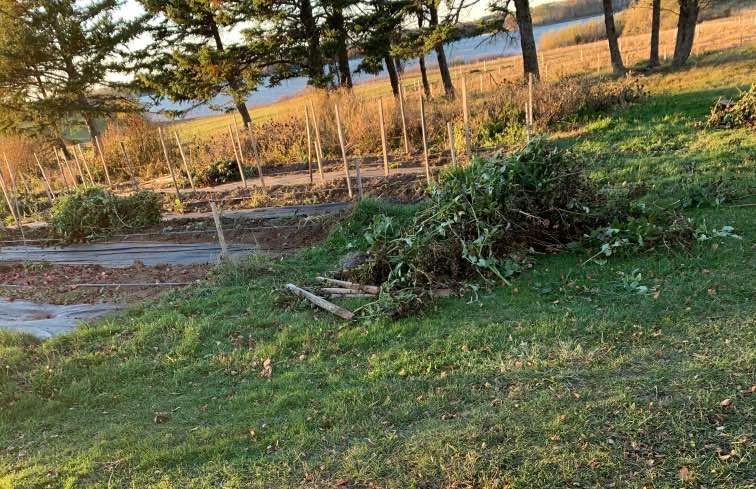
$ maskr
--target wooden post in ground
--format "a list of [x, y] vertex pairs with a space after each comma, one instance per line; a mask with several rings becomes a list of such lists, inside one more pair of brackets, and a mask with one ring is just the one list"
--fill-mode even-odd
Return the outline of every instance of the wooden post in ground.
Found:
[[400, 84], [399, 95], [399, 105], [402, 127], [403, 140], [404, 144], [405, 154], [408, 155], [410, 154], [409, 147], [408, 136], [407, 132], [406, 119], [404, 107], [404, 92]]
[[483, 76], [481, 73], [479, 76], [479, 90], [481, 94], [484, 93], [484, 87]]
[[349, 197], [352, 198], [353, 194], [351, 186], [350, 176], [348, 162], [345, 145], [344, 138], [341, 125], [340, 116], [337, 103], [334, 107], [339, 141], [343, 160], [347, 187]]
[[235, 138], [234, 131], [231, 125], [232, 124], [228, 124], [229, 135], [234, 149], [234, 153], [236, 157], [237, 165], [240, 172], [240, 176], [244, 187], [247, 188], [246, 177], [244, 173], [244, 161], [240, 141], [238, 147], [238, 153], [237, 150], [237, 142]]
[[74, 161], [76, 165], [80, 179], [81, 179], [81, 184], [85, 184], [86, 181], [84, 175], [83, 169], [80, 161], [78, 157], [75, 148], [75, 146], [72, 151], [74, 157]]
[[263, 189], [266, 189], [266, 186], [264, 178], [260, 156], [259, 154], [257, 140], [253, 133], [251, 123], [248, 127], [248, 131], [252, 146], [253, 153], [258, 171], [259, 176], [260, 184]]
[[305, 107], [305, 126], [306, 130], [307, 152], [307, 159], [308, 173], [310, 184], [314, 183], [313, 182], [313, 177], [312, 154], [312, 141], [310, 129], [309, 116], [309, 112]]
[[65, 154], [61, 149], [61, 159], [63, 163], [63, 165], [62, 165], [68, 173], [68, 180], [70, 180], [71, 184], [71, 186], [75, 188], [76, 186], [76, 180], [74, 175], [68, 162], [68, 161], [65, 156]]
[[215, 202], [211, 200], [210, 204], [214, 222], [219, 243], [221, 250], [220, 257], [221, 261], [228, 259], [229, 257], [228, 249], [222, 227], [221, 217], [217, 209]]
[[324, 158], [323, 153], [319, 129], [319, 127], [312, 102], [310, 100], [309, 105], [312, 121], [315, 133], [315, 152], [318, 166], [318, 170], [321, 183], [325, 182], [322, 163]]
[[530, 141], [532, 131], [533, 119], [533, 74], [529, 72], [528, 83], [528, 141]]
[[98, 136], [94, 136], [94, 142], [99, 153], [100, 159], [104, 169], [105, 174], [108, 187], [112, 187], [112, 182], [110, 176], [109, 170], [105, 160], [103, 150]]
[[[124, 141], [119, 141], [119, 147], [120, 147], [125, 160], [130, 172], [133, 184], [134, 190], [137, 191], [139, 190], [139, 186], [138, 179], [135, 169], [129, 155], [123, 142]], [[191, 177], [190, 180], [191, 183]]]
[[464, 137], [465, 151], [468, 162], [471, 157], [470, 131], [469, 122], [469, 115], [467, 97], [466, 79], [463, 76], [462, 81], [462, 93], [463, 115], [463, 123]]
[[17, 225], [20, 229], [20, 222], [19, 218], [16, 213], [16, 207], [13, 205], [10, 194], [1, 172], [0, 173], [0, 188], [1, 188], [7, 205], [9, 210]]
[[427, 182], [430, 185], [432, 181], [430, 172], [426, 130], [424, 110], [424, 100], [421, 96], [420, 101], [420, 111], [421, 129], [423, 149], [424, 160], [425, 170]]
[[191, 187], [193, 191], [196, 191], [195, 185], [193, 181], [193, 178], [189, 169], [188, 164], [183, 148], [182, 144], [177, 131], [174, 132], [175, 139], [179, 150], [183, 165], [183, 167], [189, 181]]
[[158, 127], [158, 132], [166, 163], [168, 167], [169, 171], [175, 190], [177, 197], [181, 202], [182, 198], [178, 184], [173, 167], [170, 160], [164, 138], [163, 133], [162, 127]]
[[457, 165], [456, 159], [456, 155], [454, 145], [453, 130], [451, 122], [447, 122], [447, 130], [449, 143], [449, 147], [452, 165]]
[[6, 154], [3, 152], [3, 156], [8, 172], [9, 176], [11, 180], [11, 188], [8, 190], [11, 195], [11, 198], [15, 206], [15, 215], [18, 228], [22, 233], [22, 238], [25, 240], [21, 226], [21, 215], [18, 202], [17, 184], [16, 180], [15, 173], [12, 169]]
[[50, 182], [38, 157], [35, 152], [33, 154], [44, 181], [51, 203], [55, 200], [56, 196], [51, 186]]
[[384, 116], [383, 103], [382, 96], [379, 99], [379, 119], [381, 136], [382, 150], [384, 166], [384, 176], [388, 177], [389, 173], [388, 155]]
[[64, 167], [58, 154], [57, 148], [53, 148], [55, 157], [59, 168], [60, 170], [64, 188], [67, 190], [69, 187], [65, 173]]
[[74, 154], [76, 149], [80, 150], [79, 151], [81, 160], [86, 171], [91, 184], [94, 185], [94, 180], [87, 161], [82, 148], [81, 144], [77, 144], [75, 148], [74, 149]]

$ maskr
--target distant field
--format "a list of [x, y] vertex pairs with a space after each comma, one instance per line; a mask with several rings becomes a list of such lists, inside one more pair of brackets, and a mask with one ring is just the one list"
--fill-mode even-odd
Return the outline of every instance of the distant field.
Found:
[[[542, 75], [548, 80], [588, 72], [610, 72], [608, 47], [604, 41], [580, 45], [539, 51], [539, 55]], [[756, 39], [756, 11], [747, 11], [738, 16], [707, 21], [699, 25], [694, 46], [694, 58], [701, 53], [751, 43]], [[471, 92], [475, 91], [484, 70], [498, 81], [520, 79], [522, 71], [522, 62], [519, 54], [486, 61], [454, 66], [452, 70], [455, 86], [459, 90], [460, 78], [466, 75]], [[252, 107], [250, 111], [254, 121], [294, 117], [303, 119], [305, 103], [312, 91], [306, 91], [299, 95], [270, 105]], [[177, 130], [186, 137], [198, 136], [202, 138], [226, 131], [228, 124], [233, 122], [234, 117], [240, 120], [237, 113], [195, 118], [175, 123]], [[649, 34], [623, 35], [621, 46], [625, 62], [629, 67], [648, 58]], [[390, 85], [386, 77], [356, 85], [354, 89], [355, 94], [368, 100], [383, 96], [391, 97]], [[671, 56], [675, 40], [675, 29], [667, 29], [661, 33], [660, 50], [662, 57]], [[408, 94], [420, 86], [419, 70], [405, 72], [402, 84]], [[438, 70], [428, 72], [435, 96], [443, 93]], [[752, 25], [751, 30], [743, 27], [748, 25]]]

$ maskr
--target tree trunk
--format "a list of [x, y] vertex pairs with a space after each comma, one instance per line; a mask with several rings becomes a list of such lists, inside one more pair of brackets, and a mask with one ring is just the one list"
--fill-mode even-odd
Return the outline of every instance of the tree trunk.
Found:
[[336, 5], [328, 16], [327, 22], [329, 26], [336, 34], [336, 59], [339, 78], [339, 83], [341, 87], [351, 90], [352, 85], [351, 71], [349, 65], [349, 61], [347, 41], [347, 35], [342, 7]]
[[306, 69], [310, 84], [319, 88], [325, 88], [328, 84], [328, 80], [324, 73], [324, 64], [320, 43], [320, 36], [314, 16], [310, 0], [300, 0], [299, 16], [302, 27], [302, 33], [307, 42], [307, 65]]
[[384, 61], [388, 73], [392, 89], [393, 96], [395, 97], [399, 96], [399, 79], [394, 61], [394, 59], [389, 55], [384, 56]]
[[59, 135], [55, 137], [54, 145], [61, 150], [64, 155], [65, 159], [69, 160], [73, 158], [66, 145], [65, 141], [62, 136]]
[[693, 45], [700, 6], [698, 0], [678, 0], [679, 4], [679, 13], [677, 31], [676, 42], [672, 65], [678, 67], [684, 65], [691, 53]]
[[651, 33], [650, 48], [649, 67], [657, 67], [660, 65], [659, 56], [659, 34], [660, 28], [661, 6], [661, 0], [652, 0], [652, 14]]
[[[211, 15], [207, 15], [206, 20], [212, 32], [216, 48], [220, 52], [224, 52], [224, 47], [216, 21]], [[241, 117], [245, 128], [247, 128], [251, 123], [251, 118], [246, 106], [243, 102], [236, 102], [235, 106]], [[241, 87], [240, 75], [238, 72], [226, 78], [229, 88], [233, 91], [238, 91]]]
[[85, 115], [84, 120], [91, 138], [93, 141], [96, 136], [99, 136], [99, 132], [94, 122], [94, 121], [90, 115]]
[[533, 26], [529, 4], [529, 0], [514, 0], [516, 11], [516, 19], [520, 35], [520, 39], [523, 61], [524, 75], [526, 79], [530, 73], [536, 78], [540, 78], [536, 45], [533, 32]]
[[[445, 53], [443, 43], [443, 41], [439, 41], [434, 47], [437, 57], [438, 66], [446, 96], [450, 98], [454, 98], [455, 92]], [[439, 24], [438, 17], [438, 10], [436, 5], [433, 1], [427, 4], [430, 16], [429, 21], [430, 28], [437, 28]]]
[[612, 66], [615, 73], [623, 73], [625, 70], [618, 42], [613, 10], [612, 0], [602, 0], [603, 5], [605, 25], [611, 60]]
[[419, 58], [419, 63], [424, 94], [425, 94], [426, 98], [430, 98], [431, 94], [430, 86], [427, 74], [427, 71], [425, 62], [425, 58], [422, 54]]

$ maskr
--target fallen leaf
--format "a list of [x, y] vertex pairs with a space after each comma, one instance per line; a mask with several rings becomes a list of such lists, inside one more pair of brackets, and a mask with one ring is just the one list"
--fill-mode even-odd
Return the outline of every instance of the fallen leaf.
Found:
[[732, 406], [732, 400], [728, 398], [720, 402], [720, 406], [724, 408], [728, 408], [728, 407]]
[[153, 413], [155, 414], [153, 421], [157, 424], [161, 424], [166, 422], [170, 419], [170, 415], [168, 412], [162, 411], [161, 411]]
[[679, 471], [679, 476], [681, 480], [688, 480], [690, 477], [690, 473], [689, 469], [685, 466], [683, 466]]
[[260, 373], [260, 377], [266, 378], [270, 378], [272, 374], [272, 363], [270, 358], [266, 358], [263, 363], [263, 367]]

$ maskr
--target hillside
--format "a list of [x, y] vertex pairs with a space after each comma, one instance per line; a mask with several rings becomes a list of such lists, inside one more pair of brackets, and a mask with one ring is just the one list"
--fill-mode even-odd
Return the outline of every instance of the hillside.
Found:
[[[756, 185], [756, 135], [751, 128], [713, 129], [703, 126], [713, 102], [747, 88], [756, 70], [755, 46], [701, 54], [691, 66], [677, 72], [664, 70], [642, 78], [649, 98], [608, 113], [588, 114], [555, 136], [561, 145], [587, 157], [590, 180], [606, 188], [627, 189], [647, 207], [666, 206], [715, 230], [731, 225], [740, 239], [722, 236], [690, 243], [687, 248], [661, 246], [641, 255], [589, 262], [585, 250], [533, 255], [533, 266], [506, 286], [474, 288], [463, 297], [436, 300], [422, 313], [394, 321], [380, 317], [346, 324], [281, 292], [286, 282], [311, 285], [315, 276], [336, 268], [345, 252], [365, 247], [364, 230], [378, 212], [406, 221], [418, 208], [366, 201], [336, 226], [323, 244], [282, 258], [262, 257], [216, 271], [214, 279], [44, 343], [22, 336], [0, 332], [0, 486], [6, 487], [541, 487], [748, 487], [756, 476], [752, 462], [756, 364], [753, 248], [756, 237], [753, 190]], [[364, 302], [351, 299], [343, 304], [353, 308]]]

